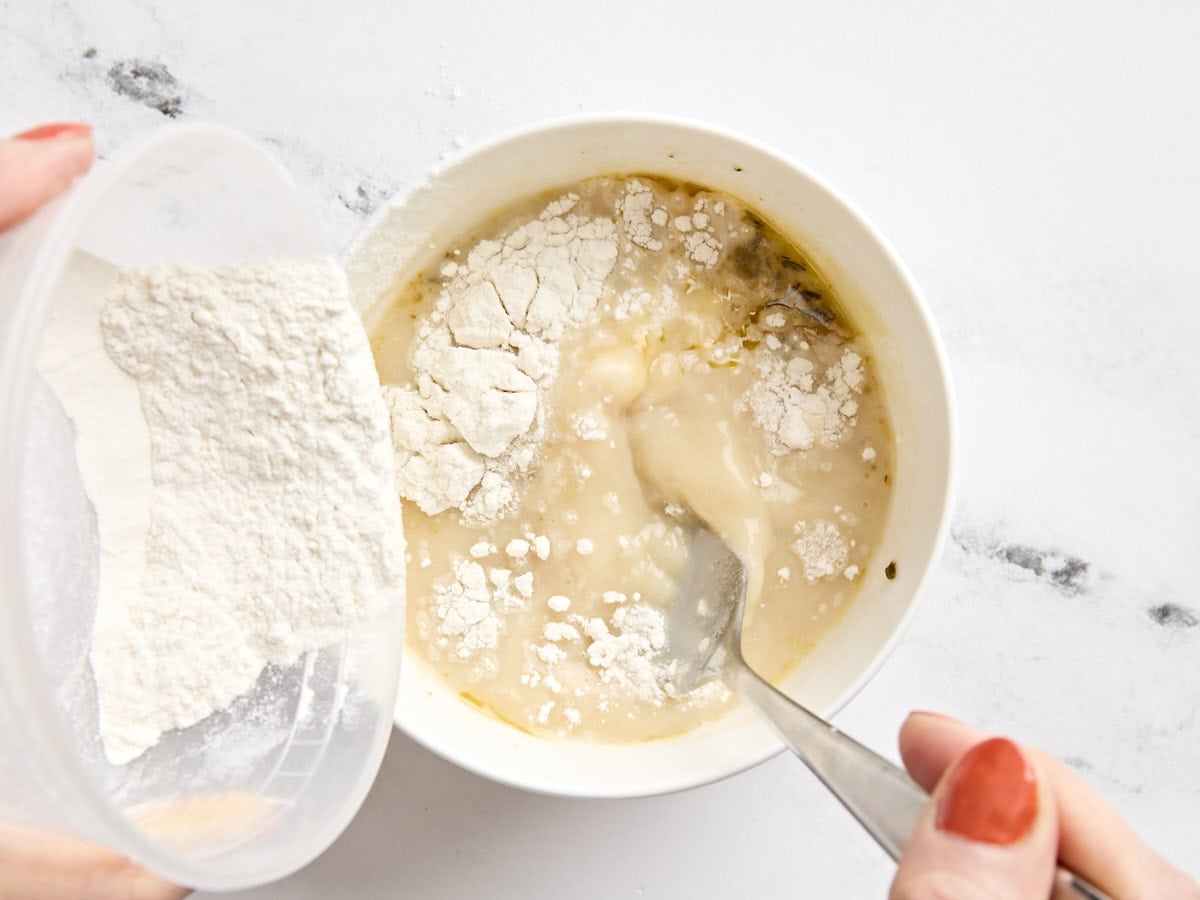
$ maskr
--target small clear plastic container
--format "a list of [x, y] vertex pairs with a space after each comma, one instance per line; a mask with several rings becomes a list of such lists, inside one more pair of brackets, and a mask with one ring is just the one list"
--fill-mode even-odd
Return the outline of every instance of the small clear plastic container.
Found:
[[281, 878], [317, 857], [350, 822], [376, 775], [390, 733], [403, 637], [403, 599], [338, 645], [308, 654], [293, 666], [267, 668], [250, 694], [190, 728], [166, 733], [160, 743], [129, 764], [109, 764], [100, 743], [95, 688], [88, 657], [95, 604], [99, 552], [95, 516], [81, 485], [70, 420], [36, 370], [39, 342], [54, 289], [73, 253], [82, 250], [123, 266], [177, 263], [217, 266], [274, 258], [319, 256], [328, 252], [315, 221], [287, 172], [265, 151], [232, 131], [213, 126], [185, 125], [163, 130], [127, 148], [21, 227], [0, 237], [0, 827], [79, 837], [105, 845], [177, 883], [208, 890], [235, 890]]

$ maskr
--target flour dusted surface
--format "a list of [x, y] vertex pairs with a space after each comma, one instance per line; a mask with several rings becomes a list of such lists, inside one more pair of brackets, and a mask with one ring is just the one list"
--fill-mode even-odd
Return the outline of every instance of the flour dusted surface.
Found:
[[[77, 429], [77, 457], [98, 516], [102, 566], [91, 659], [96, 678], [104, 746], [112, 762], [128, 761], [155, 744], [164, 730], [192, 725], [251, 689], [267, 664], [288, 665], [305, 653], [339, 641], [367, 619], [403, 583], [403, 548], [387, 420], [365, 335], [350, 304], [344, 276], [333, 260], [270, 262], [218, 271], [172, 266], [125, 273], [98, 313], [100, 336], [112, 362], [136, 387], [139, 407], [123, 402], [98, 415], [74, 409], [80, 380], [96, 376], [83, 369], [48, 376]], [[100, 486], [121, 479], [111, 435], [148, 436], [149, 486], [139, 515], [106, 500], [112, 493]], [[51, 358], [55, 341], [90, 340], [97, 320], [48, 333]]]

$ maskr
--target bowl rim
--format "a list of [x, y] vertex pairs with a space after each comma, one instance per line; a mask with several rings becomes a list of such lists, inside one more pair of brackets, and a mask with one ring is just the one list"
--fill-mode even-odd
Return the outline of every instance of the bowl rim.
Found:
[[[866, 235], [895, 274], [896, 284], [910, 299], [915, 322], [932, 351], [937, 407], [946, 424], [946, 468], [938, 483], [942, 496], [938, 512], [938, 524], [926, 560], [909, 593], [903, 613], [880, 649], [822, 713], [827, 719], [836, 715], [874, 678], [908, 631], [943, 553], [950, 529], [957, 467], [957, 434], [953, 384], [946, 350], [923, 295], [897, 252], [871, 220], [852, 202], [825, 179], [791, 157], [758, 140], [728, 128], [677, 115], [646, 112], [610, 111], [574, 114], [540, 120], [504, 130], [433, 166], [424, 182], [398, 193], [369, 217], [343, 252], [343, 261], [352, 257], [376, 230], [416, 192], [452, 175], [458, 168], [514, 144], [555, 133], [595, 127], [665, 127], [739, 145], [787, 169], [825, 195]], [[404, 672], [424, 665], [405, 659], [395, 714], [395, 726], [423, 747], [466, 770], [508, 786], [544, 795], [580, 798], [620, 798], [662, 795], [718, 782], [756, 766], [787, 749], [773, 733], [765, 750], [753, 754], [713, 775], [687, 774], [649, 789], [624, 789], [618, 786], [582, 785], [576, 788], [553, 782], [519, 777], [510, 772], [491, 767], [444, 740], [432, 729], [423, 729], [406, 719], [403, 703]], [[362, 310], [367, 314], [379, 302], [376, 296]], [[426, 669], [427, 677], [438, 677]]]

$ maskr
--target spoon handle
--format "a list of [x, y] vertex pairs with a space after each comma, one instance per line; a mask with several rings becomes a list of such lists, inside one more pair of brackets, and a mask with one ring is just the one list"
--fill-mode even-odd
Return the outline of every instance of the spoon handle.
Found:
[[[898, 860], [915, 828], [928, 800], [927, 793], [902, 770], [792, 700], [759, 676], [736, 654], [726, 660], [723, 679], [771, 725], [788, 746], [835, 796], [894, 860]], [[1081, 878], [1059, 867], [1055, 882], [1054, 898], [1084, 898], [1088, 900], [1111, 900], [1108, 896]]]
[[904, 771], [796, 703], [760, 677], [743, 663], [731, 665], [727, 660], [725, 676], [732, 676], [738, 694], [768, 721], [788, 746], [842, 803], [894, 860], [898, 860], [912, 833], [928, 800], [928, 795]]

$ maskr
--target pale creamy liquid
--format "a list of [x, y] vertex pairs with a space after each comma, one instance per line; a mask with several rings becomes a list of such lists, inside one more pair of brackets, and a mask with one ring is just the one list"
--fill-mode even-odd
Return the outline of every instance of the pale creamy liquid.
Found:
[[[623, 624], [644, 622], [672, 606], [686, 571], [688, 535], [697, 517], [721, 534], [749, 565], [750, 589], [743, 648], [749, 663], [773, 680], [787, 674], [837, 621], [869, 565], [887, 565], [873, 557], [888, 504], [892, 440], [866, 347], [856, 338], [826, 286], [799, 251], [729, 198], [643, 177], [672, 222], [693, 213], [702, 197], [721, 258], [711, 269], [692, 259], [679, 231], [656, 252], [624, 242], [592, 322], [563, 336], [557, 380], [543, 403], [547, 437], [521, 490], [519, 507], [495, 522], [469, 523], [454, 509], [430, 517], [406, 503], [406, 532], [409, 543], [409, 649], [470, 701], [503, 720], [536, 734], [613, 741], [644, 740], [687, 730], [724, 710], [732, 698], [718, 682], [679, 698], [646, 674], [667, 663], [656, 628], [642, 629], [632, 657], [611, 661]], [[820, 421], [812, 448], [781, 453], [754, 415], [756, 384], [764, 379], [765, 360], [809, 360], [816, 383], [849, 352], [862, 358], [854, 415], [835, 445], [822, 445]], [[440, 629], [435, 589], [448, 583], [453, 565], [465, 559], [518, 576], [533, 573], [532, 597], [501, 612], [497, 645], [463, 657]], [[408, 353], [415, 327], [441, 289], [435, 275], [407, 284], [372, 334], [381, 382], [402, 385], [411, 382]], [[601, 179], [570, 187], [588, 214], [611, 216], [625, 181]], [[538, 214], [555, 193], [508, 212], [492, 226], [456, 245], [463, 253], [481, 238], [498, 238]], [[631, 287], [649, 291], [650, 303], [628, 303]], [[505, 552], [512, 541], [530, 544], [521, 556]], [[785, 297], [804, 311], [764, 304]], [[545, 560], [533, 548], [542, 537]]]

